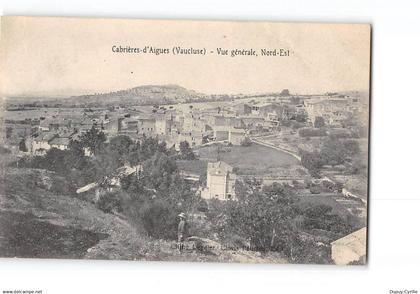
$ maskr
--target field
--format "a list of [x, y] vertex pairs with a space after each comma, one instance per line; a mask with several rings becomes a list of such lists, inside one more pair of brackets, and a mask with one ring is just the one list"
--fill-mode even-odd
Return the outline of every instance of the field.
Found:
[[207, 170], [207, 161], [199, 160], [177, 160], [176, 164], [177, 164], [178, 169], [184, 172], [189, 173], [200, 175], [205, 175]]
[[38, 119], [41, 117], [52, 117], [60, 115], [61, 116], [68, 116], [75, 115], [77, 116], [83, 113], [83, 108], [54, 108], [33, 108], [25, 110], [8, 111], [4, 111], [3, 116], [4, 114], [4, 119], [9, 120], [17, 120], [34, 119]]
[[255, 144], [247, 147], [239, 146], [219, 147], [215, 145], [208, 146], [198, 149], [198, 154], [200, 159], [213, 161], [219, 159], [226, 162], [234, 167], [238, 169], [237, 174], [245, 174], [254, 173], [259, 175], [279, 172], [300, 165], [299, 161], [297, 159], [290, 155], [281, 151]]

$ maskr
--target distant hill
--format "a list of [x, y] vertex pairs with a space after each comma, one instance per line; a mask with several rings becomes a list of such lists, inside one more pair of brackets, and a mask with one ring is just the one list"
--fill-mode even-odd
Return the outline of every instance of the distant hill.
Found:
[[146, 85], [124, 90], [106, 93], [100, 93], [89, 95], [75, 96], [69, 97], [72, 104], [118, 104], [133, 105], [150, 104], [177, 103], [198, 100], [207, 98], [207, 95], [193, 91], [177, 85]]
[[61, 105], [65, 107], [82, 106], [130, 105], [142, 105], [165, 104], [200, 101], [220, 98], [222, 95], [207, 95], [176, 85], [146, 85], [133, 88], [105, 93], [98, 93], [85, 95], [62, 97], [52, 97], [39, 95], [33, 96], [19, 96], [7, 97], [7, 103], [10, 107], [12, 105], [41, 106], [56, 106]]

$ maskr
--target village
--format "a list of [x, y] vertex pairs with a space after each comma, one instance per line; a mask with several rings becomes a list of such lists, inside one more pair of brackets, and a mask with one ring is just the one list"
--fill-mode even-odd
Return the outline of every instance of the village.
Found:
[[[140, 142], [148, 136], [166, 144], [168, 149], [179, 152], [183, 144], [188, 146], [194, 154], [195, 160], [178, 160], [177, 164], [185, 180], [200, 183], [195, 193], [204, 200], [217, 199], [223, 201], [237, 200], [237, 182], [256, 179], [264, 185], [275, 183], [288, 184], [298, 189], [304, 201], [325, 201], [346, 210], [354, 216], [362, 219], [366, 218], [367, 191], [354, 175], [347, 175], [343, 164], [323, 169], [316, 177], [301, 157], [320, 149], [324, 138], [354, 138], [360, 143], [363, 154], [367, 154], [367, 141], [366, 126], [359, 122], [367, 122], [368, 101], [361, 93], [328, 93], [321, 95], [291, 95], [287, 89], [280, 94], [239, 96], [223, 101], [130, 106], [72, 107], [50, 107], [10, 106], [3, 112], [2, 139], [3, 145], [19, 158], [25, 157], [44, 156], [51, 149], [68, 150], [72, 141], [78, 141], [85, 134], [94, 129], [105, 134], [108, 141], [118, 136], [127, 136], [134, 142]], [[118, 173], [109, 176], [113, 186], [120, 186], [120, 179], [141, 170], [142, 166], [130, 166], [127, 162]], [[98, 187], [98, 183], [90, 183], [78, 189], [77, 194]], [[83, 152], [86, 157], [93, 157], [95, 152], [86, 147]], [[342, 253], [337, 252], [337, 263], [344, 262], [339, 260]]]

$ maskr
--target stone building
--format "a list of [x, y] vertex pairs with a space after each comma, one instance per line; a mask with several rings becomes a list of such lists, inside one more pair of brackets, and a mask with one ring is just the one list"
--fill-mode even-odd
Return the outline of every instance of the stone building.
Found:
[[218, 161], [213, 163], [209, 162], [207, 168], [207, 182], [206, 187], [202, 190], [201, 197], [205, 199], [233, 200], [236, 199], [235, 190], [235, 185], [237, 177], [233, 172], [233, 167], [226, 163], [222, 161]]
[[246, 132], [244, 129], [240, 129], [232, 128], [229, 131], [228, 138], [228, 142], [232, 144], [233, 145], [241, 145], [244, 140], [246, 136]]

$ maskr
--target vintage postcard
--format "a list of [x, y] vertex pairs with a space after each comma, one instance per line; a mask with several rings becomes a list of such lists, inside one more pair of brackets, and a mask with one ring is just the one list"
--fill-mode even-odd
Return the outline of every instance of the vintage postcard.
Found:
[[0, 134], [0, 257], [180, 261], [205, 262], [276, 263], [358, 265], [366, 263], [367, 237], [370, 55], [371, 27], [366, 24], [341, 24], [159, 20], [100, 19], [51, 17], [7, 17], [1, 17], [0, 56]]

